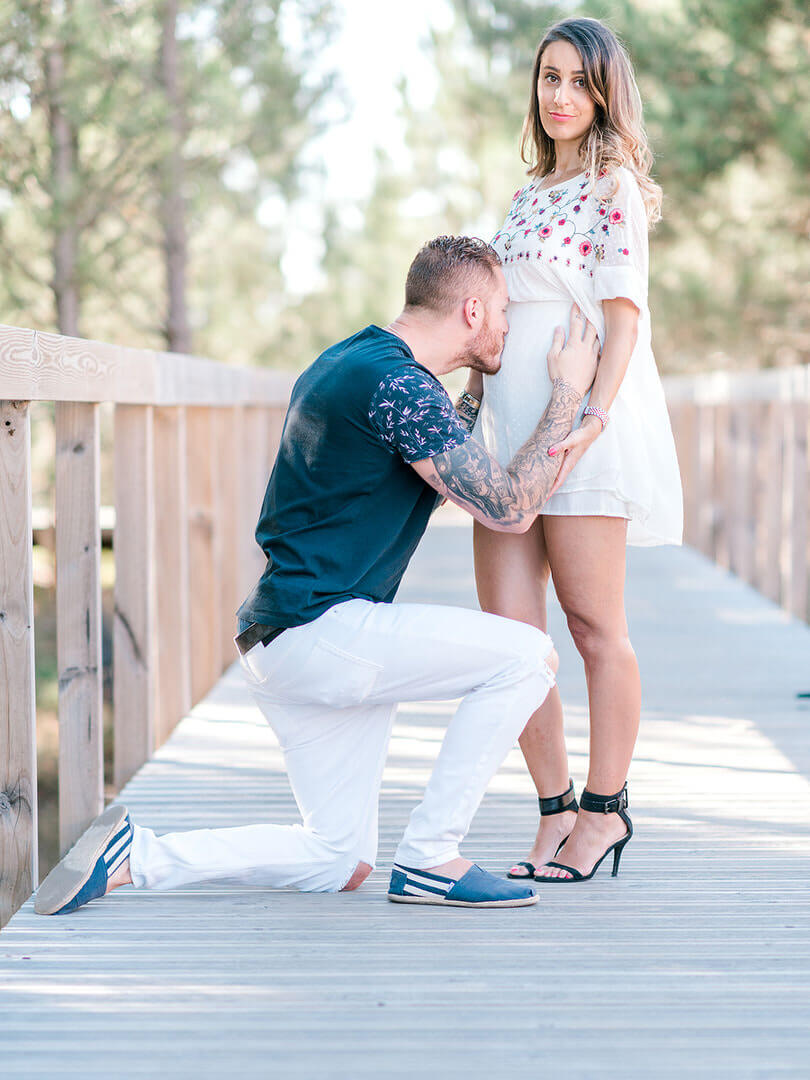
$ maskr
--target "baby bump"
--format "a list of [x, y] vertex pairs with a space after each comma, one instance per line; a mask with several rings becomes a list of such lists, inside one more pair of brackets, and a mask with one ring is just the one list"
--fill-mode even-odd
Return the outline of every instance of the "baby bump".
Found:
[[488, 450], [503, 465], [509, 461], [534, 430], [551, 397], [551, 381], [548, 373], [547, 358], [557, 325], [568, 331], [571, 301], [556, 299], [550, 301], [512, 303], [508, 310], [509, 329], [501, 359], [501, 367], [497, 375], [485, 377], [483, 402], [477, 431]]

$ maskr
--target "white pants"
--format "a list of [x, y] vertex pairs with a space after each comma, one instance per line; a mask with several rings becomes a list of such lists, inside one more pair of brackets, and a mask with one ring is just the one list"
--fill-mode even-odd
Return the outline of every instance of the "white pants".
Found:
[[554, 674], [545, 661], [552, 651], [551, 639], [534, 627], [512, 620], [466, 609], [429, 605], [374, 603], [357, 599], [337, 605], [309, 624], [287, 630], [267, 646], [259, 644], [241, 659], [248, 683], [283, 750], [290, 782], [302, 816], [301, 825], [285, 826], [267, 824], [157, 835], [135, 825], [130, 865], [134, 885], [160, 889], [228, 877], [273, 887], [293, 886], [306, 891], [339, 891], [348, 881], [360, 861], [374, 866], [377, 850], [379, 789], [397, 702], [464, 698], [450, 723], [422, 802], [413, 810], [395, 860], [413, 868], [427, 868], [454, 859], [489, 782], [531, 716], [554, 684]]

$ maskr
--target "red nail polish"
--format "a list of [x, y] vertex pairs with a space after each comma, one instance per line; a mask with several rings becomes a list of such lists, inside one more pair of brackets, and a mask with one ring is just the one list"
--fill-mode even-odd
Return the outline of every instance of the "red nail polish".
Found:
[[553, 448], [550, 448], [548, 452], [550, 456], [554, 456], [557, 452], [556, 449], [552, 447]]

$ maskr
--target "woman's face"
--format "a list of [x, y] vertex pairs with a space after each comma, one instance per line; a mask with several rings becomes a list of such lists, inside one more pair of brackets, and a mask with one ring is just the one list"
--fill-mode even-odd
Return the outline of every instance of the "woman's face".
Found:
[[587, 91], [582, 60], [576, 48], [567, 41], [554, 41], [547, 46], [542, 55], [537, 90], [541, 123], [547, 135], [556, 142], [580, 141], [589, 131], [595, 115], [595, 103]]

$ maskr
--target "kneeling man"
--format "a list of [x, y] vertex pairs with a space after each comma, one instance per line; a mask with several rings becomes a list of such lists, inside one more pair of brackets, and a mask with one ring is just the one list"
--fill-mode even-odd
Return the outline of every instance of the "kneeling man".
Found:
[[40, 914], [65, 914], [125, 883], [159, 890], [230, 877], [270, 887], [330, 892], [355, 889], [373, 869], [377, 851], [379, 788], [396, 706], [403, 701], [461, 698], [421, 802], [413, 811], [397, 851], [387, 897], [396, 902], [482, 907], [531, 905], [537, 898], [527, 886], [497, 878], [460, 856], [459, 848], [490, 779], [554, 683], [557, 659], [550, 639], [535, 627], [482, 612], [435, 605], [390, 603], [438, 500], [448, 498], [492, 529], [521, 532], [530, 527], [552, 488], [559, 466], [549, 450], [567, 435], [594, 376], [598, 346], [594, 330], [575, 308], [567, 344], [561, 327], [547, 359], [555, 390], [535, 432], [505, 469], [470, 436], [480, 401], [465, 391], [455, 409], [437, 377], [462, 367], [490, 375], [498, 370], [506, 331], [507, 289], [497, 254], [479, 239], [440, 237], [422, 248], [408, 272], [405, 309], [386, 329], [372, 325], [324, 352], [300, 377], [294, 387], [276, 462], [267, 487], [256, 536], [268, 558], [264, 574], [240, 610], [239, 654], [252, 692], [280, 744], [303, 823], [291, 826], [265, 824], [162, 835], [131, 824], [125, 808], [113, 805], [95, 821], [38, 890], [35, 907]]

